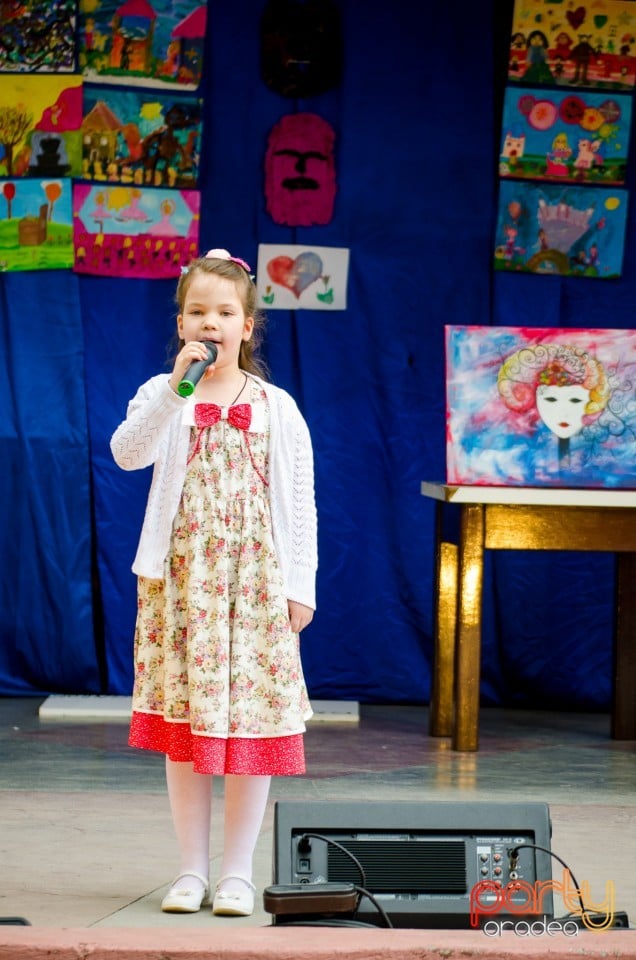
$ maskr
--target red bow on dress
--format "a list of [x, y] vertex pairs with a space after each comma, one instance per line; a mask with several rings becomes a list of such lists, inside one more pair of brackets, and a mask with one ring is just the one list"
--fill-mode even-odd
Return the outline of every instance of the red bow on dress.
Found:
[[[211, 427], [223, 418], [223, 409], [215, 403], [196, 403], [194, 412], [195, 424], [199, 428]], [[226, 418], [230, 424], [241, 430], [248, 430], [251, 423], [251, 404], [244, 403], [231, 406], [227, 409]]]
[[268, 480], [262, 473], [254, 459], [250, 445], [248, 430], [250, 426], [252, 417], [252, 409], [250, 403], [236, 404], [224, 409], [213, 403], [196, 403], [194, 410], [194, 416], [195, 424], [199, 429], [194, 447], [188, 460], [188, 465], [200, 449], [202, 433], [206, 427], [212, 426], [222, 419], [226, 419], [231, 424], [240, 430], [245, 431], [245, 443], [250, 460], [256, 473], [263, 483], [265, 487], [269, 486]]

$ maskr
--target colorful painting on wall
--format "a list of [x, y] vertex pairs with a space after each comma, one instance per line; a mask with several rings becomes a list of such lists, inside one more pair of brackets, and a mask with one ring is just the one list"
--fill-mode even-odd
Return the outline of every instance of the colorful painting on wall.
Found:
[[21, 177], [56, 178], [77, 175], [81, 169], [80, 127], [82, 118], [82, 76], [24, 75], [0, 76], [0, 177]]
[[193, 95], [180, 95], [156, 91], [143, 91], [138, 88], [128, 90], [86, 83], [84, 87], [84, 117], [82, 123], [82, 178], [90, 180], [190, 189], [197, 188], [202, 130], [202, 100]]
[[190, 262], [198, 251], [200, 195], [198, 191], [184, 191], [117, 185], [75, 183], [73, 191], [73, 228], [75, 257], [74, 270], [80, 273], [153, 279], [179, 276], [182, 266]]
[[624, 183], [627, 165], [632, 103], [632, 96], [602, 94], [582, 91], [575, 94], [552, 90], [507, 87], [503, 113], [499, 176], [507, 177], [612, 185]]
[[75, 69], [76, 47], [75, 41], [77, 0], [31, 0], [27, 4], [9, 0], [4, 0], [0, 4], [0, 72], [31, 73], [39, 72], [72, 73]]
[[199, 86], [202, 71], [207, 8], [200, 0], [182, 0], [178, 3], [167, 0], [91, 0], [81, 5], [79, 24], [79, 67], [87, 80], [101, 83], [152, 86], [167, 86], [193, 90]]
[[582, 3], [559, 0], [515, 0], [511, 34], [508, 73], [509, 80], [526, 84], [559, 85], [603, 88], [614, 91], [632, 89], [636, 81], [636, 8], [632, 0], [598, 0]]
[[258, 249], [257, 284], [259, 306], [266, 309], [282, 309], [341, 310], [346, 309], [349, 254], [348, 248], [314, 247], [295, 245], [261, 244]]
[[636, 488], [636, 330], [446, 326], [447, 462], [447, 483], [460, 485]]
[[628, 195], [626, 190], [515, 181], [503, 179], [500, 183], [494, 264], [496, 270], [566, 275], [602, 279], [614, 279], [621, 275], [626, 224]]
[[38, 180], [31, 178], [0, 182], [0, 271], [20, 271], [70, 268], [73, 264], [71, 179]]

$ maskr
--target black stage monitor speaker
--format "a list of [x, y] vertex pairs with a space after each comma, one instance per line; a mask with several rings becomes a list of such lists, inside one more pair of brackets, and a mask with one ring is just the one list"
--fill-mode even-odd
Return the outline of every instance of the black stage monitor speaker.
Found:
[[[463, 802], [278, 801], [275, 805], [273, 872], [274, 884], [304, 884], [347, 883], [365, 887], [380, 904], [395, 928], [468, 928], [494, 920], [553, 918], [552, 877], [550, 849], [551, 829], [548, 805], [540, 802], [515, 803]], [[380, 925], [384, 922], [370, 898], [362, 897], [356, 919]], [[357, 859], [364, 871], [364, 878], [350, 855]], [[274, 923], [284, 923], [286, 918], [274, 916]]]

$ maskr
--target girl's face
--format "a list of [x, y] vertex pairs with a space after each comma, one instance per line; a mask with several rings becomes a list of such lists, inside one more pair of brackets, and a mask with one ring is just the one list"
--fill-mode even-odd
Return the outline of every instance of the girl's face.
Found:
[[583, 419], [590, 397], [589, 390], [579, 385], [561, 386], [540, 385], [536, 392], [536, 402], [539, 415], [548, 428], [560, 438], [567, 439], [580, 432], [583, 426]]
[[215, 363], [216, 368], [238, 366], [239, 352], [242, 341], [248, 341], [252, 334], [254, 322], [252, 317], [246, 317], [242, 301], [237, 291], [237, 286], [233, 281], [215, 274], [196, 271], [187, 289], [182, 312], [177, 316], [177, 324], [179, 335], [186, 343], [193, 340], [211, 340], [216, 344], [218, 353]]

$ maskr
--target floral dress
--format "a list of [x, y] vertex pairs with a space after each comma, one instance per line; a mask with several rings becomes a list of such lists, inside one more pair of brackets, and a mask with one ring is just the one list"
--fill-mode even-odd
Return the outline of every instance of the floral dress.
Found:
[[303, 732], [311, 711], [301, 667], [298, 637], [291, 630], [287, 602], [273, 540], [267, 488], [269, 435], [266, 396], [260, 385], [249, 380], [252, 411], [261, 403], [265, 430], [243, 430], [224, 419], [206, 428], [192, 427], [186, 476], [162, 580], [139, 577], [132, 721], [129, 742], [134, 746], [164, 752], [175, 761], [192, 761], [196, 772], [218, 774], [295, 774], [304, 772]]

